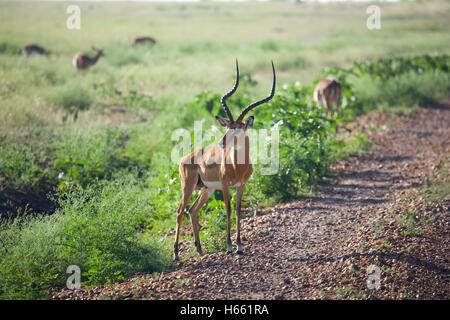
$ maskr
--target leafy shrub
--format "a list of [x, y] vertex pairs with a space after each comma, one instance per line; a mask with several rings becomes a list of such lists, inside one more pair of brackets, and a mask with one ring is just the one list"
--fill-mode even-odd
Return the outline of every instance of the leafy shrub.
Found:
[[93, 129], [80, 132], [63, 132], [58, 140], [54, 144], [55, 152], [53, 166], [55, 170], [64, 174], [64, 179], [69, 181], [78, 183], [82, 185], [86, 185], [98, 179], [106, 179], [111, 178], [112, 174], [123, 165], [125, 165], [120, 157], [120, 149], [124, 147], [124, 140], [121, 134], [117, 129]]
[[408, 107], [415, 106], [428, 106], [438, 104], [440, 100], [446, 97], [450, 91], [450, 75], [441, 71], [433, 70], [428, 70], [419, 74], [412, 72], [404, 73], [398, 76], [387, 79], [383, 81], [377, 81], [367, 75], [353, 80], [354, 94], [359, 97], [359, 101], [367, 109], [382, 105], [394, 107], [397, 106], [404, 106]]
[[61, 285], [66, 281], [66, 268], [70, 265], [78, 265], [82, 272], [82, 280], [85, 285], [119, 281], [136, 272], [152, 272], [162, 270], [169, 265], [159, 243], [159, 250], [151, 238], [141, 238], [140, 234], [144, 230], [148, 217], [154, 213], [149, 205], [149, 197], [146, 191], [130, 177], [126, 177], [112, 182], [103, 182], [85, 189], [74, 188], [58, 199], [61, 208], [51, 216], [37, 217], [28, 217], [0, 223], [0, 298], [40, 298], [47, 297], [52, 286]]
[[435, 104], [441, 99], [446, 97], [450, 91], [450, 56], [446, 55], [436, 56], [425, 55], [407, 58], [393, 58], [381, 59], [373, 61], [355, 62], [352, 67], [346, 69], [334, 67], [324, 70], [321, 76], [332, 75], [343, 85], [343, 94], [344, 100], [349, 106], [341, 117], [351, 120], [355, 116], [381, 105], [399, 106], [411, 106]]
[[34, 299], [48, 296], [48, 289], [57, 283], [62, 281], [63, 267], [64, 262], [57, 257], [58, 247], [58, 236], [59, 222], [58, 215], [55, 215], [38, 218], [38, 217], [27, 216], [21, 219], [17, 218], [9, 222], [0, 221], [0, 299]]
[[35, 130], [30, 133], [30, 135], [25, 142], [18, 138], [11, 138], [3, 140], [0, 146], [0, 176], [5, 179], [9, 187], [17, 189], [38, 189], [47, 184], [54, 182], [54, 174], [52, 170], [48, 165], [51, 160], [51, 156], [49, 148], [42, 142], [53, 138], [45, 132], [40, 132]]
[[0, 146], [0, 174], [7, 179], [11, 184], [18, 186], [33, 186], [42, 179], [43, 171], [39, 164], [40, 160], [37, 154], [33, 153], [32, 149], [28, 146], [12, 142]]
[[256, 126], [272, 127], [279, 123], [280, 135], [279, 160], [280, 158], [279, 171], [274, 175], [264, 176], [256, 169], [253, 182], [263, 195], [277, 201], [286, 201], [296, 197], [303, 191], [309, 191], [310, 187], [316, 184], [327, 171], [330, 156], [327, 142], [328, 134], [333, 130], [333, 122], [325, 116], [322, 109], [317, 108], [309, 101], [308, 88], [297, 85], [293, 85], [278, 91], [278, 96], [268, 106], [257, 109], [256, 120], [261, 124]]
[[19, 46], [13, 43], [5, 41], [1, 41], [3, 42], [0, 42], [0, 54], [15, 55], [20, 53], [21, 49]]
[[425, 71], [430, 70], [439, 70], [448, 73], [450, 70], [450, 56], [446, 55], [438, 56], [424, 55], [422, 56], [418, 56], [406, 58], [406, 57], [385, 58], [373, 61], [355, 62], [351, 69], [351, 73], [360, 76], [368, 74], [377, 79], [382, 79], [384, 80], [392, 77], [396, 77], [405, 73], [414, 72], [420, 74]]

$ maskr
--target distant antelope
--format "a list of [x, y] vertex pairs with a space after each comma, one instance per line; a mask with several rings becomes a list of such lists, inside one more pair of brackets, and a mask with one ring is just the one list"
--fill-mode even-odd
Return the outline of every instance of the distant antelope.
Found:
[[48, 55], [49, 53], [47, 50], [40, 46], [36, 44], [29, 44], [25, 46], [24, 46], [21, 51], [22, 53], [25, 57], [29, 57], [33, 55]]
[[146, 36], [142, 37], [136, 37], [133, 43], [134, 46], [144, 44], [148, 44], [152, 45], [156, 44], [156, 40], [152, 37]]
[[234, 94], [239, 84], [239, 68], [236, 60], [236, 80], [233, 88], [220, 99], [221, 103], [227, 115], [227, 118], [215, 117], [219, 124], [226, 129], [226, 133], [217, 145], [197, 150], [183, 157], [180, 161], [179, 167], [182, 190], [182, 197], [177, 212], [177, 219], [175, 241], [173, 249], [174, 260], [178, 260], [179, 247], [178, 245], [180, 229], [184, 212], [195, 188], [200, 189], [200, 194], [189, 210], [196, 249], [199, 254], [203, 254], [201, 247], [199, 235], [199, 226], [197, 214], [215, 190], [222, 190], [226, 207], [227, 223], [227, 253], [232, 253], [232, 245], [230, 232], [231, 226], [231, 209], [229, 188], [236, 188], [236, 209], [237, 253], [242, 255], [243, 251], [240, 234], [240, 220], [241, 202], [245, 185], [253, 171], [249, 155], [249, 146], [250, 142], [247, 131], [253, 124], [255, 118], [251, 116], [244, 121], [245, 115], [256, 107], [268, 102], [274, 97], [276, 81], [275, 68], [272, 62], [273, 80], [271, 91], [268, 97], [251, 104], [244, 109], [235, 121], [225, 101]]
[[76, 54], [73, 58], [72, 63], [74, 67], [78, 70], [85, 70], [89, 68], [93, 65], [96, 64], [100, 57], [104, 56], [103, 49], [97, 49], [94, 47], [91, 48], [96, 51], [95, 55], [91, 58], [86, 54], [82, 52]]
[[[329, 79], [319, 80], [314, 90], [313, 97], [316, 102], [318, 107], [326, 106], [328, 114], [333, 113], [333, 110], [336, 114], [341, 102], [341, 85], [335, 80]], [[335, 110], [332, 109], [335, 107]]]

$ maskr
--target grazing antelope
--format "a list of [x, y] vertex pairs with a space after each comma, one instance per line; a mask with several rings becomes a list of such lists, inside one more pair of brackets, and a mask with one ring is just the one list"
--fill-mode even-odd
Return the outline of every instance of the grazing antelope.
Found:
[[314, 90], [313, 97], [316, 102], [318, 107], [326, 106], [328, 114], [333, 113], [333, 109], [335, 106], [335, 110], [336, 114], [341, 102], [341, 85], [335, 80], [328, 79], [324, 79], [319, 81], [316, 86]]
[[78, 70], [85, 70], [89, 68], [93, 65], [96, 64], [100, 57], [104, 56], [103, 49], [97, 49], [94, 47], [91, 48], [96, 51], [95, 55], [91, 58], [86, 54], [82, 52], [76, 54], [73, 58], [72, 63], [74, 67]]
[[36, 44], [29, 44], [25, 46], [24, 46], [21, 51], [23, 56], [28, 57], [32, 56], [33, 55], [43, 55], [45, 56], [49, 54], [49, 53], [47, 50], [40, 46]]
[[146, 36], [142, 37], [136, 37], [133, 43], [134, 46], [144, 44], [148, 44], [152, 45], [156, 44], [156, 40], [152, 37]]
[[235, 121], [226, 102], [237, 90], [239, 82], [239, 69], [238, 64], [236, 60], [236, 80], [231, 90], [222, 97], [220, 101], [227, 115], [227, 119], [217, 115], [216, 119], [220, 125], [226, 129], [226, 133], [217, 145], [192, 152], [181, 159], [179, 167], [182, 190], [182, 197], [177, 213], [177, 219], [175, 241], [173, 249], [173, 260], [178, 260], [179, 247], [178, 243], [183, 214], [194, 189], [200, 189], [200, 194], [189, 210], [196, 249], [199, 254], [203, 254], [200, 243], [199, 232], [198, 213], [210, 196], [216, 190], [222, 190], [226, 207], [227, 223], [227, 253], [232, 253], [232, 245], [230, 232], [231, 224], [230, 219], [231, 213], [229, 188], [233, 187], [237, 188], [236, 199], [237, 253], [244, 254], [240, 236], [240, 220], [241, 202], [245, 184], [252, 174], [252, 166], [249, 156], [249, 138], [246, 131], [253, 125], [254, 119], [252, 115], [243, 121], [246, 114], [258, 106], [267, 102], [273, 98], [275, 92], [276, 78], [274, 65], [272, 61], [273, 81], [270, 96], [251, 104], [244, 109]]

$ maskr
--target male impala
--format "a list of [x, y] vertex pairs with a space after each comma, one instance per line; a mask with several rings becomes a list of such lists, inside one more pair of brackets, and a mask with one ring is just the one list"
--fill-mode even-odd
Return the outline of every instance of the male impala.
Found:
[[156, 44], [156, 40], [152, 37], [148, 36], [142, 36], [144, 37], [139, 37], [135, 38], [133, 44], [134, 46], [141, 45], [145, 44], [152, 45]]
[[72, 63], [74, 67], [78, 70], [85, 70], [92, 66], [92, 65], [96, 64], [99, 59], [99, 58], [103, 56], [103, 49], [97, 49], [94, 47], [92, 49], [96, 51], [95, 55], [91, 58], [86, 54], [82, 52], [76, 54], [73, 58]]
[[33, 55], [42, 55], [44, 56], [49, 55], [49, 52], [41, 46], [36, 44], [29, 44], [25, 46], [24, 46], [21, 51], [22, 53], [25, 57], [29, 57]]
[[198, 213], [210, 196], [215, 190], [222, 190], [227, 213], [227, 253], [232, 253], [231, 230], [231, 211], [229, 187], [237, 187], [236, 202], [237, 254], [244, 254], [240, 236], [240, 220], [241, 202], [245, 184], [252, 174], [252, 165], [249, 158], [249, 139], [247, 132], [255, 120], [252, 115], [243, 121], [246, 114], [261, 104], [266, 103], [273, 98], [275, 92], [276, 78], [274, 65], [272, 61], [273, 81], [272, 88], [269, 96], [246, 107], [235, 121], [225, 101], [236, 92], [239, 82], [239, 71], [238, 64], [236, 60], [236, 80], [232, 89], [221, 98], [221, 103], [226, 113], [228, 118], [216, 117], [219, 124], [227, 129], [225, 135], [217, 145], [192, 152], [181, 159], [179, 167], [182, 190], [182, 197], [177, 213], [177, 222], [173, 256], [174, 260], [178, 260], [179, 247], [178, 243], [183, 214], [194, 189], [200, 189], [200, 194], [189, 210], [192, 226], [196, 249], [199, 254], [203, 254], [200, 243], [199, 232]]
[[316, 86], [314, 90], [313, 97], [316, 102], [318, 107], [325, 106], [329, 114], [333, 113], [334, 106], [336, 114], [341, 101], [341, 87], [339, 83], [335, 80], [328, 79], [324, 79], [319, 81]]

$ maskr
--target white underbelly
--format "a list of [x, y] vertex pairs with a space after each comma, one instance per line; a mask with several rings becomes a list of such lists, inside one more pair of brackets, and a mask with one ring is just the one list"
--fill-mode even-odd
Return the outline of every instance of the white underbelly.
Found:
[[[218, 181], [203, 181], [202, 179], [203, 184], [209, 189], [216, 190], [222, 190], [222, 182]], [[241, 186], [241, 183], [239, 182], [233, 185], [228, 186], [230, 187], [237, 187]]]

